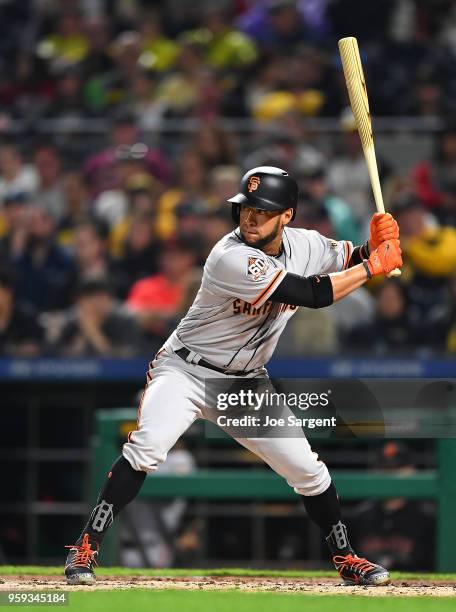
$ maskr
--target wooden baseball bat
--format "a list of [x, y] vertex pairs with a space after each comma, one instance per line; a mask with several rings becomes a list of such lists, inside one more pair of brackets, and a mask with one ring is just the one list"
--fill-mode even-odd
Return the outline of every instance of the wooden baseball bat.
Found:
[[[353, 37], [346, 37], [339, 40], [338, 44], [351, 105], [364, 153], [374, 196], [377, 212], [385, 213], [384, 205], [378, 171], [372, 129], [372, 125], [367, 92], [358, 46], [357, 39]], [[387, 276], [400, 276], [401, 270], [395, 269]]]

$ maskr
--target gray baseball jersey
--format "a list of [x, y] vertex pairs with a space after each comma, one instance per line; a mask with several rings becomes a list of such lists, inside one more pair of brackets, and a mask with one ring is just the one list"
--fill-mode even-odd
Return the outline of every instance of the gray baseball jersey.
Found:
[[289, 272], [303, 276], [341, 271], [346, 268], [353, 248], [352, 242], [330, 240], [316, 231], [297, 228], [285, 228], [283, 232], [283, 253], [278, 257], [273, 257], [244, 243], [238, 228], [218, 241], [206, 260], [201, 286], [192, 306], [165, 344], [165, 348], [177, 349], [184, 346], [212, 364], [230, 371], [253, 370], [264, 366], [270, 359], [281, 333], [290, 317], [296, 312], [297, 306], [275, 303], [268, 299]]

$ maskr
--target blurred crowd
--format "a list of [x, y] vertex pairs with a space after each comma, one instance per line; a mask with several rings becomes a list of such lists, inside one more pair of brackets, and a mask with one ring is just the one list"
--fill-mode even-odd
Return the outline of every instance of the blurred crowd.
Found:
[[[456, 90], [456, 11], [451, 1], [431, 3], [413, 0], [356, 3], [351, 0], [298, 0], [159, 2], [132, 0], [25, 0], [21, 2], [2, 0], [0, 12], [0, 355], [118, 356], [154, 353], [187, 310], [199, 286], [202, 266], [215, 241], [233, 229], [227, 198], [236, 193], [242, 172], [259, 164], [284, 167], [299, 180], [301, 195], [295, 225], [315, 229], [328, 236], [359, 244], [366, 239], [373, 205], [368, 173], [347, 98], [337, 50], [337, 38], [352, 34], [359, 38], [371, 103], [378, 116], [404, 115], [438, 119], [443, 128], [434, 135], [434, 152], [405, 172], [380, 156], [378, 160], [387, 207], [398, 219], [406, 264], [401, 278], [372, 283], [332, 307], [317, 311], [301, 309], [291, 321], [278, 350], [281, 355], [348, 352], [379, 355], [456, 353], [456, 124], [451, 123]], [[341, 132], [324, 147], [307, 127], [309, 118], [338, 117]], [[225, 127], [226, 118], [248, 121], [249, 133]], [[175, 120], [182, 129], [166, 131]]]

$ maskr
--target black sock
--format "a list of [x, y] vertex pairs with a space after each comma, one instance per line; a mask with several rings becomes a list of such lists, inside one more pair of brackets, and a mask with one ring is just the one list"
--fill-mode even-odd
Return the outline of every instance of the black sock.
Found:
[[91, 540], [95, 540], [99, 544], [102, 542], [103, 538], [114, 519], [123, 508], [136, 497], [140, 490], [146, 476], [145, 472], [137, 471], [133, 469], [128, 461], [121, 455], [113, 465], [106, 481], [100, 492], [96, 505], [77, 543], [81, 542], [84, 534], [88, 533]]
[[336, 489], [332, 481], [330, 485], [322, 494], [311, 496], [301, 496], [302, 501], [309, 516], [323, 531], [326, 537], [330, 533], [333, 526], [341, 520], [341, 514], [340, 505]]
[[322, 530], [325, 535], [326, 541], [333, 555], [336, 554], [346, 555], [352, 551], [348, 538], [346, 528], [342, 521], [340, 505], [336, 489], [332, 481], [330, 485], [322, 494], [311, 496], [301, 496], [302, 501], [309, 516]]

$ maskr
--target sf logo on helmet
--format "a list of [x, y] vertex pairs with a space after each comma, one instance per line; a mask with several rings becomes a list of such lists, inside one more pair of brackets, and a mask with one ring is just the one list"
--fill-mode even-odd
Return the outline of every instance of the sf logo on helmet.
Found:
[[257, 190], [260, 183], [261, 182], [259, 177], [257, 176], [254, 176], [250, 177], [248, 185], [248, 191], [251, 192]]

